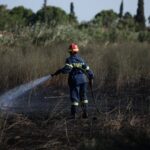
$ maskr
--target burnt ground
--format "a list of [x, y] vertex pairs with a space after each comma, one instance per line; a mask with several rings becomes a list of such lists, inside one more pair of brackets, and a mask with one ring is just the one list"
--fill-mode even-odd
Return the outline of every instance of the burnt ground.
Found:
[[105, 89], [95, 88], [94, 91], [96, 107], [89, 89], [89, 119], [83, 119], [81, 118], [82, 111], [80, 107], [78, 111], [78, 116], [76, 120], [69, 120], [68, 118], [70, 114], [70, 103], [68, 93], [68, 89], [64, 89], [59, 87], [49, 88], [39, 87], [14, 100], [14, 102], [8, 105], [4, 104], [1, 109], [0, 126], [0, 149], [3, 150], [49, 150], [53, 149], [62, 150], [73, 150], [80, 149], [93, 150], [97, 149], [108, 150], [119, 150], [121, 149], [126, 150], [143, 149], [145, 150], [150, 149], [150, 127], [149, 129], [150, 121], [150, 99], [149, 92], [145, 93], [141, 92], [141, 90], [129, 90], [117, 93], [112, 87]]

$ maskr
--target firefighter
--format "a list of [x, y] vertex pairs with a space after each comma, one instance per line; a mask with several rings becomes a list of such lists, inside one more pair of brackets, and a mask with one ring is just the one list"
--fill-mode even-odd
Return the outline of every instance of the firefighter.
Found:
[[52, 73], [52, 77], [61, 73], [65, 74], [69, 74], [68, 81], [69, 86], [70, 90], [70, 95], [71, 103], [71, 118], [74, 119], [76, 118], [77, 108], [79, 105], [80, 104], [83, 111], [82, 117], [85, 118], [89, 117], [88, 116], [87, 109], [88, 104], [87, 93], [88, 82], [92, 83], [94, 76], [93, 72], [92, 71], [82, 58], [80, 57], [78, 53], [79, 51], [78, 45], [74, 43], [73, 43], [69, 46], [69, 50], [70, 56], [66, 60], [65, 66], [63, 68], [59, 69], [53, 74]]

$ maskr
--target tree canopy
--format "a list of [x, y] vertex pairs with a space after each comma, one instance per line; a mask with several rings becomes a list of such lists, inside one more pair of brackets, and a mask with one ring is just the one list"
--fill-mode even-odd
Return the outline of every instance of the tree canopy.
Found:
[[23, 26], [26, 25], [29, 25], [32, 20], [34, 14], [32, 10], [31, 9], [27, 9], [22, 6], [17, 6], [19, 7], [15, 7], [11, 10], [9, 12], [10, 15], [15, 24], [22, 26], [21, 25]]
[[144, 29], [145, 27], [145, 22], [144, 9], [144, 0], [138, 0], [138, 4], [137, 13], [135, 17], [135, 21], [138, 23], [139, 27], [139, 29]]
[[43, 8], [38, 11], [37, 12], [35, 16], [35, 21], [38, 22], [44, 23], [45, 21], [44, 19], [46, 18], [46, 21], [49, 26], [50, 25], [65, 24], [68, 22], [69, 22], [69, 17], [65, 11], [57, 7], [46, 6], [46, 8]]
[[106, 27], [110, 27], [112, 24], [112, 22], [113, 24], [118, 17], [118, 14], [116, 13], [112, 10], [105, 10], [103, 11], [102, 11], [95, 15], [93, 22], [95, 24], [100, 24], [102, 26]]

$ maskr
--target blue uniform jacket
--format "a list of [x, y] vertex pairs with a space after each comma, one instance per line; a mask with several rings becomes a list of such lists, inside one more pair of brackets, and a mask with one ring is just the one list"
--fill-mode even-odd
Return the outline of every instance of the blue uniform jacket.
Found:
[[94, 75], [92, 71], [89, 67], [84, 61], [78, 54], [73, 54], [75, 55], [69, 55], [71, 56], [67, 58], [65, 64], [65, 66], [57, 71], [56, 72], [55, 74], [63, 73], [64, 74], [69, 74], [68, 82], [70, 86], [76, 86], [76, 85], [88, 82], [89, 79], [93, 79]]

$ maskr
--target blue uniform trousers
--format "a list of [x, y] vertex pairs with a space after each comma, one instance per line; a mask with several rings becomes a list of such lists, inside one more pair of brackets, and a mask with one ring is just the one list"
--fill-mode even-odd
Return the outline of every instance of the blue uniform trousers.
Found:
[[74, 115], [75, 115], [76, 111], [77, 111], [76, 109], [79, 104], [81, 104], [82, 109], [85, 114], [87, 111], [88, 100], [87, 99], [87, 89], [88, 83], [81, 83], [83, 84], [74, 85], [70, 85], [70, 98], [72, 103], [71, 108], [71, 114]]

